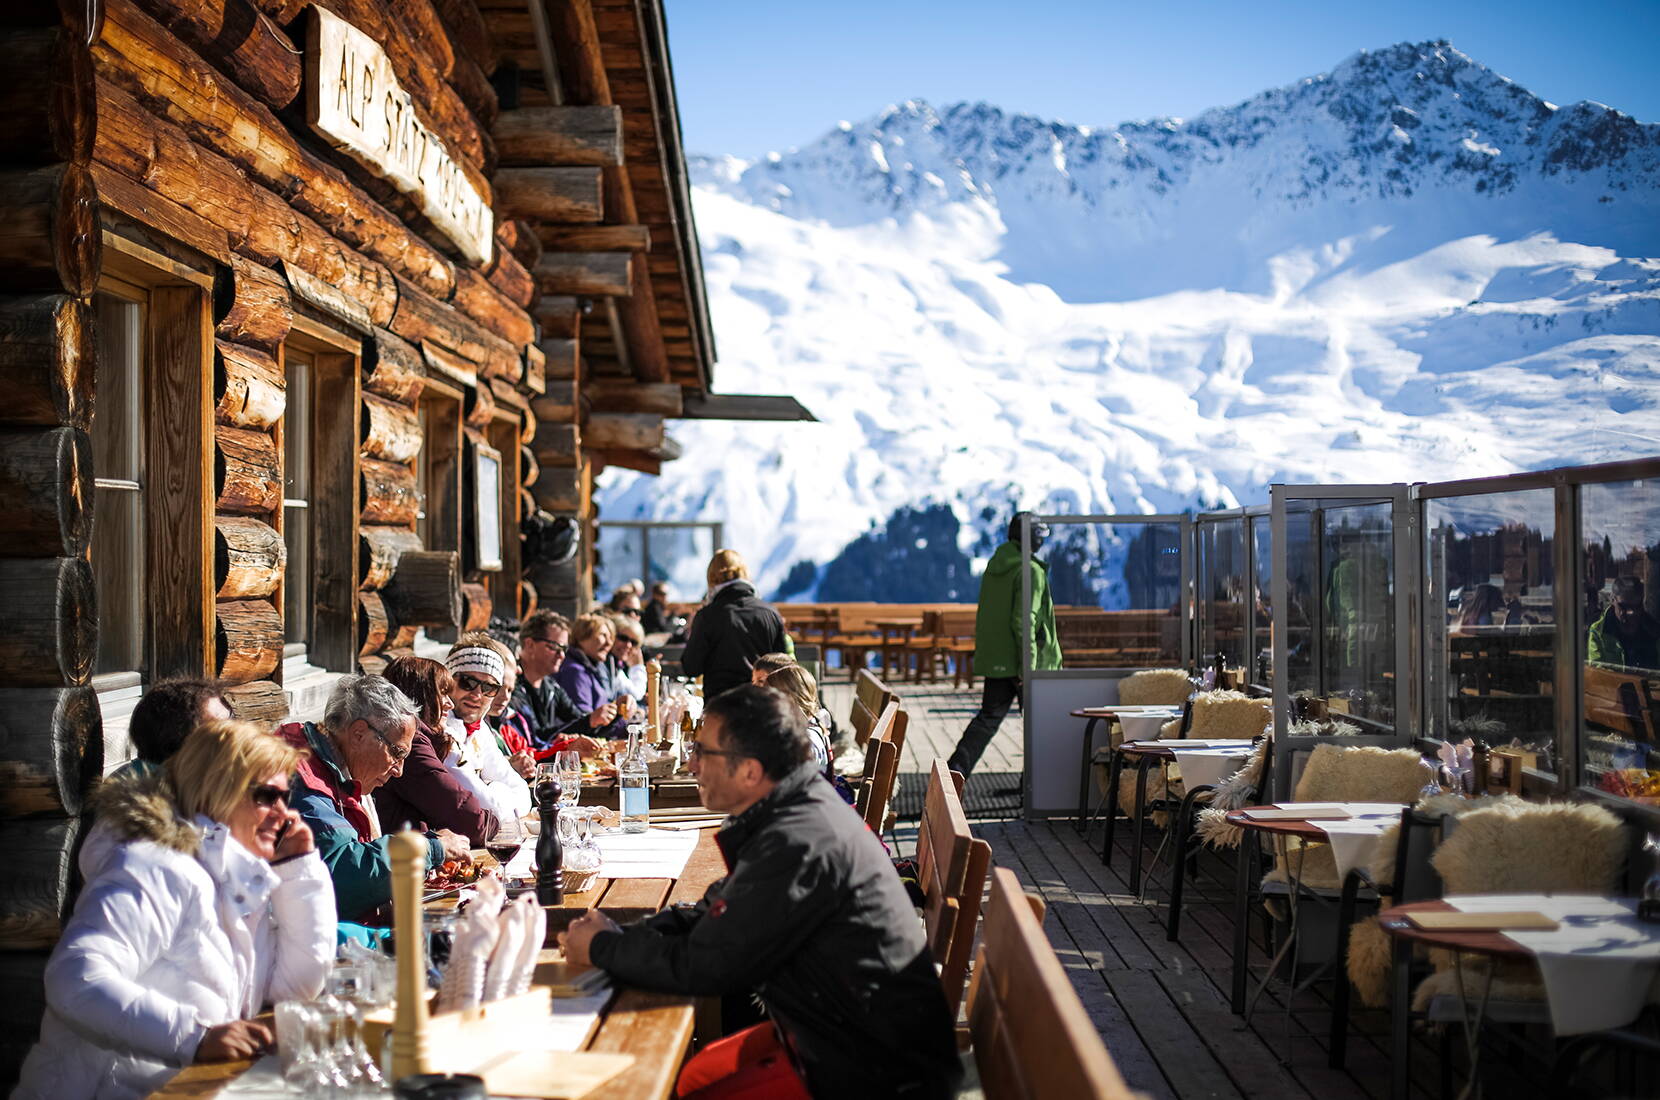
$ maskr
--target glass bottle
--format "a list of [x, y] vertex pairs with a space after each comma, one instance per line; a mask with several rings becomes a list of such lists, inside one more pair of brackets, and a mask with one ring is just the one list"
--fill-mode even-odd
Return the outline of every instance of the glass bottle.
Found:
[[649, 770], [642, 751], [643, 724], [633, 721], [628, 727], [628, 748], [618, 768], [621, 824], [623, 833], [639, 833], [647, 830], [649, 819]]

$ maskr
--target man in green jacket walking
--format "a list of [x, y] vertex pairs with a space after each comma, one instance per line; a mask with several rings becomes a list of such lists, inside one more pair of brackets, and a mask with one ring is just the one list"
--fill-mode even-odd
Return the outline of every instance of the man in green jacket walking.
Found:
[[[1031, 548], [1035, 553], [1049, 533], [1047, 526], [1025, 511], [1012, 517], [1006, 540], [993, 554], [981, 581], [976, 619], [974, 671], [984, 678], [982, 704], [960, 739], [948, 762], [951, 769], [968, 777], [1014, 703], [1021, 699], [1022, 649], [1025, 620], [1020, 564], [1022, 526], [1030, 525]], [[1062, 663], [1046, 566], [1034, 558], [1032, 563], [1030, 625], [1033, 669], [1041, 670], [1058, 669]]]

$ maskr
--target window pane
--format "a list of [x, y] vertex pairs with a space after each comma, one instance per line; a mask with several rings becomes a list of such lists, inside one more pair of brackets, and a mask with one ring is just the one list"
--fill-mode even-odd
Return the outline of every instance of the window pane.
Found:
[[1181, 527], [1176, 524], [1129, 523], [1095, 524], [1053, 521], [1048, 543], [1034, 555], [1047, 565], [1064, 668], [1124, 668], [1175, 666], [1181, 664]]
[[1530, 754], [1522, 763], [1553, 774], [1556, 766], [1554, 687], [1555, 645], [1553, 551], [1555, 507], [1553, 489], [1543, 489], [1460, 498], [1431, 499], [1425, 505], [1426, 725], [1428, 736], [1459, 741], [1477, 737], [1495, 747], [1512, 746]]
[[1581, 748], [1585, 781], [1612, 793], [1660, 806], [1660, 753], [1655, 752], [1656, 724], [1660, 717], [1660, 481], [1639, 481], [1585, 486], [1581, 494], [1581, 555], [1584, 674], [1584, 725]]
[[1252, 678], [1254, 684], [1265, 686], [1272, 684], [1273, 645], [1272, 640], [1272, 527], [1268, 516], [1258, 516], [1251, 519], [1253, 546], [1253, 563], [1254, 635], [1252, 647], [1256, 660]]
[[[631, 579], [641, 579], [643, 544], [643, 531], [639, 528], [600, 524], [596, 539], [596, 599], [606, 599], [619, 587]], [[693, 592], [700, 597], [705, 587], [700, 581]]]
[[1346, 701], [1351, 715], [1391, 725], [1394, 719], [1394, 565], [1390, 503], [1382, 502], [1325, 509], [1323, 513], [1323, 587], [1321, 592], [1323, 619], [1323, 696]]
[[693, 599], [704, 590], [707, 565], [715, 550], [713, 526], [686, 528], [653, 528], [650, 533], [648, 574], [645, 579], [648, 585], [664, 581], [670, 586], [670, 600]]
[[1230, 520], [1201, 523], [1198, 528], [1198, 567], [1199, 662], [1207, 668], [1220, 656], [1228, 668], [1241, 668], [1245, 652], [1246, 567], [1244, 518]]
[[108, 294], [98, 294], [94, 302], [99, 334], [97, 389], [91, 433], [95, 478], [126, 484], [95, 489], [91, 555], [99, 612], [99, 649], [95, 673], [142, 670], [144, 662], [143, 594], [140, 582], [144, 568], [143, 496], [136, 483], [142, 483], [144, 446], [142, 400], [143, 306]]
[[312, 535], [309, 506], [312, 477], [312, 407], [311, 398], [312, 364], [309, 358], [289, 352], [286, 356], [287, 404], [283, 423], [284, 445], [284, 539], [287, 551], [287, 564], [284, 576], [284, 599], [285, 640], [287, 644], [308, 644], [312, 606]]

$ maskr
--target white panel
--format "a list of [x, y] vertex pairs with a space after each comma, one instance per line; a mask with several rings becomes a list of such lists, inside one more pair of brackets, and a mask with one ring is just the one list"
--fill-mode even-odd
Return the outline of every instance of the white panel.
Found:
[[[1026, 804], [1028, 817], [1075, 814], [1077, 808], [1082, 738], [1088, 719], [1072, 717], [1069, 712], [1082, 707], [1109, 705], [1118, 701], [1118, 682], [1133, 670], [1102, 671], [1098, 676], [1029, 679], [1024, 700], [1026, 727]], [[1097, 744], [1105, 744], [1106, 722], [1096, 726]]]

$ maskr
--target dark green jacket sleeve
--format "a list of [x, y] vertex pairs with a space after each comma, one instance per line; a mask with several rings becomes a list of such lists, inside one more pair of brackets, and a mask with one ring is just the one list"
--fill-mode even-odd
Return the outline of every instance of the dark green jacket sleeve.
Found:
[[[356, 831], [338, 811], [332, 801], [319, 792], [304, 788], [295, 788], [293, 804], [313, 831], [316, 847], [330, 873], [334, 887], [338, 915], [347, 920], [367, 914], [390, 901], [390, 866], [385, 836], [366, 842], [359, 839]], [[430, 836], [426, 867], [429, 871], [443, 861], [442, 842]]]

